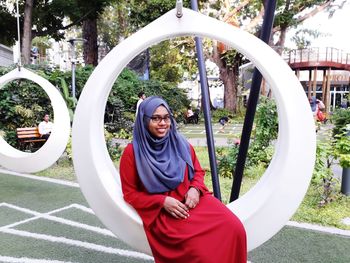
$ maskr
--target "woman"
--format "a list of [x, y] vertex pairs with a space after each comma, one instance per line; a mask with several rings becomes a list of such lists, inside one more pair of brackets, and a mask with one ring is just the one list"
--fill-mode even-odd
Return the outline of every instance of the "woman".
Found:
[[204, 172], [199, 163], [192, 147], [176, 130], [175, 122], [171, 115], [169, 107], [165, 101], [158, 97], [150, 97], [141, 103], [134, 128], [133, 142], [126, 147], [122, 156], [120, 164], [120, 171], [124, 200], [134, 207], [142, 219], [145, 232], [156, 263], [183, 263], [187, 262], [210, 263], [240, 263], [246, 262], [246, 236], [243, 226], [237, 217], [224, 205], [211, 195], [204, 183]]

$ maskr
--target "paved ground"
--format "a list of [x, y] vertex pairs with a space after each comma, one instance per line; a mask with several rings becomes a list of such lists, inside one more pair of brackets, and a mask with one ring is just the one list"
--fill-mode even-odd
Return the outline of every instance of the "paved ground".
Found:
[[[153, 262], [152, 258], [142, 253], [137, 252], [116, 237], [101, 224], [89, 207], [81, 193], [78, 185], [73, 183], [32, 176], [23, 177], [0, 170], [0, 262], [51, 263], [87, 263], [132, 262], [136, 263], [143, 262]], [[277, 235], [260, 247], [249, 253], [249, 260], [253, 263], [259, 263], [284, 262], [289, 263], [298, 262], [323, 262], [328, 263], [332, 262], [346, 263], [350, 262], [350, 231], [316, 227], [317, 231], [304, 229], [302, 225], [290, 221], [289, 226], [284, 227]]]

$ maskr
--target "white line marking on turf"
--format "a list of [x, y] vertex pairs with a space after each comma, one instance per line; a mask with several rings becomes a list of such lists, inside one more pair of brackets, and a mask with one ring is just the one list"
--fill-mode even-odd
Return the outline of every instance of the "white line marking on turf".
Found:
[[300, 228], [317, 231], [327, 233], [341, 235], [350, 237], [350, 230], [344, 230], [332, 227], [328, 227], [310, 224], [308, 223], [301, 223], [293, 221], [288, 221], [288, 222], [286, 225]]
[[5, 203], [0, 206], [4, 206], [29, 214], [34, 215], [34, 217], [30, 218], [8, 225], [0, 227], [0, 230], [12, 228], [17, 226], [23, 224], [39, 219], [44, 219], [48, 220], [79, 228], [95, 232], [104, 235], [109, 236], [116, 237], [112, 232], [106, 229], [85, 224], [70, 220], [61, 218], [60, 217], [52, 216], [50, 215], [65, 210], [66, 210], [74, 207], [79, 209], [84, 207], [76, 204], [74, 204], [58, 209], [45, 213], [40, 213], [35, 211], [9, 204]]
[[42, 259], [24, 258], [25, 257], [18, 258], [12, 257], [0, 256], [0, 262], [13, 263], [72, 263], [74, 262], [66, 261], [50, 260], [46, 259]]
[[67, 186], [79, 188], [80, 187], [78, 183], [76, 183], [68, 181], [43, 177], [32, 175], [19, 173], [7, 170], [0, 168], [0, 173], [12, 175], [25, 178], [42, 181], [58, 184]]
[[95, 214], [92, 209], [82, 205], [78, 204], [72, 204], [72, 208], [73, 207], [77, 209], [79, 209], [85, 212], [95, 215]]
[[61, 243], [74, 246], [81, 247], [92, 250], [106, 253], [111, 254], [115, 254], [127, 257], [140, 258], [140, 259], [153, 260], [153, 258], [143, 253], [120, 249], [113, 248], [86, 242], [70, 239], [63, 237], [57, 237], [48, 235], [33, 233], [25, 231], [18, 230], [12, 229], [2, 229], [1, 232], [14, 235], [42, 240], [58, 243]]

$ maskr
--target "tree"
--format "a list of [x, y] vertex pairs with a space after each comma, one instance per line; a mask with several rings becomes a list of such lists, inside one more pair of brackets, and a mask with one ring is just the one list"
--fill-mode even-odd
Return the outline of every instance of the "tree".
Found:
[[[77, 0], [54, 0], [50, 1], [44, 0], [23, 0], [19, 2], [20, 8], [20, 13], [24, 13], [24, 19], [21, 20], [23, 30], [22, 52], [25, 63], [29, 63], [31, 43], [32, 39], [38, 36], [49, 36], [58, 41], [64, 37], [65, 30], [73, 26], [79, 25], [83, 25], [83, 36], [88, 40], [84, 47], [84, 56], [87, 64], [97, 64], [97, 20], [104, 7], [115, 0], [95, 0], [91, 1]], [[1, 3], [0, 8], [0, 16], [1, 27], [9, 31], [5, 43], [12, 43], [17, 36], [15, 23], [14, 10]], [[66, 25], [64, 20], [67, 16], [71, 19], [70, 23]], [[4, 37], [2, 35], [0, 39]]]
[[97, 29], [97, 21], [104, 9], [108, 5], [115, 0], [93, 0], [89, 1], [79, 0], [75, 0], [75, 8], [67, 11], [66, 15], [73, 21], [78, 20], [82, 20], [82, 37], [87, 40], [84, 43], [84, 60], [85, 64], [97, 65], [98, 61]]
[[16, 33], [17, 27], [16, 25], [15, 10], [10, 11], [7, 6], [6, 6], [4, 1], [0, 2], [0, 26], [1, 30], [0, 39], [0, 43], [4, 44], [9, 46], [14, 44], [17, 37]]
[[[341, 8], [345, 1], [338, 5], [334, 4], [335, 0], [312, 0], [308, 1], [300, 0], [287, 0], [285, 1], [278, 1], [275, 16], [274, 26], [271, 39], [274, 39], [273, 35], [278, 36], [278, 40], [275, 44], [270, 41], [270, 46], [277, 46], [280, 53], [282, 52], [285, 42], [286, 33], [289, 28], [294, 27], [318, 13], [325, 10], [333, 15], [336, 9]], [[233, 25], [234, 26], [240, 26], [250, 21], [251, 22], [243, 28], [259, 36], [260, 26], [264, 13], [267, 0], [262, 1], [254, 0], [237, 0], [235, 1], [221, 0], [209, 1], [204, 4], [202, 8], [202, 12], [208, 14]], [[216, 45], [213, 41], [213, 51], [209, 56], [212, 61], [216, 63], [220, 71], [220, 77], [224, 83], [225, 91], [224, 97], [225, 99], [225, 108], [235, 111], [237, 110], [237, 94], [239, 93], [238, 84], [238, 68], [245, 59], [235, 51], [220, 44]]]
[[25, 2], [24, 19], [23, 30], [22, 45], [22, 49], [23, 59], [25, 64], [29, 64], [30, 62], [30, 56], [32, 37], [32, 20], [33, 8], [34, 0], [26, 0]]

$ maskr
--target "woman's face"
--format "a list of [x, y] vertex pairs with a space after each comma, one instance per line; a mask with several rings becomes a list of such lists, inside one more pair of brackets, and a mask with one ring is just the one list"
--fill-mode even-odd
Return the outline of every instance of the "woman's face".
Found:
[[150, 118], [148, 129], [150, 133], [154, 136], [158, 138], [161, 138], [165, 136], [169, 130], [171, 125], [171, 117], [169, 113], [165, 107], [163, 106], [159, 106], [154, 112], [152, 116], [150, 116], [151, 120]]

